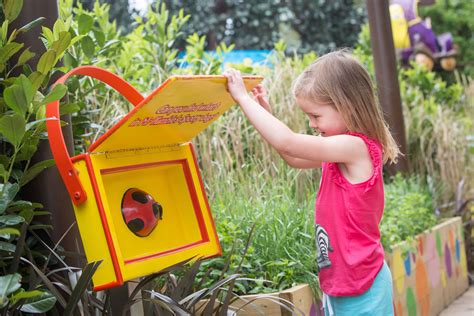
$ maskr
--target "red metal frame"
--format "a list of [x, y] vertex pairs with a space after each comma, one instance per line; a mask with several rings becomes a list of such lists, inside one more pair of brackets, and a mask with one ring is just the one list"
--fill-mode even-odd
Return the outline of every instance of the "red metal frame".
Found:
[[[59, 106], [59, 100], [47, 104], [46, 115], [47, 119], [46, 124], [51, 150], [60, 174], [64, 182], [72, 201], [75, 205], [79, 205], [86, 201], [87, 198], [86, 193], [79, 179], [77, 171], [74, 167], [71, 158], [68, 153], [61, 128]], [[72, 70], [57, 80], [53, 86], [57, 84], [63, 84], [70, 77], [74, 75], [82, 75], [91, 77], [103, 82], [110, 86], [121, 94], [135, 106], [139, 104], [144, 98], [136, 89], [121, 78], [106, 70], [92, 66], [83, 66]]]

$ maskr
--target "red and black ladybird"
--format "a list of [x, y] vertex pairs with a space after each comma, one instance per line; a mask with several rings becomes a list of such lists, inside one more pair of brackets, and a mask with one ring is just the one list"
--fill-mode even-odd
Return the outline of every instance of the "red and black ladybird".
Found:
[[157, 225], [158, 219], [162, 220], [163, 211], [162, 206], [157, 202], [154, 199], [151, 195], [142, 190], [135, 188], [130, 188], [124, 193], [122, 200], [121, 209], [123, 218], [128, 228], [136, 235], [140, 237], [145, 237], [149, 235]]

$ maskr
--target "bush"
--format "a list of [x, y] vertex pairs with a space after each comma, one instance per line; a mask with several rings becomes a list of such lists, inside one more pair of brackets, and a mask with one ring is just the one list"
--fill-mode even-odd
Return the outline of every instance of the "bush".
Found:
[[[431, 72], [414, 63], [408, 68], [398, 68], [398, 74], [407, 143], [407, 150], [406, 155], [410, 163], [410, 174], [418, 175], [430, 190], [436, 208], [446, 208], [446, 212], [450, 211], [449, 207], [458, 194], [462, 200], [466, 200], [473, 187], [472, 181], [466, 184], [462, 192], [457, 193], [459, 184], [473, 177], [474, 169], [470, 163], [469, 156], [468, 136], [473, 125], [472, 117], [466, 114], [472, 113], [474, 104], [472, 86], [465, 82], [457, 82], [450, 84], [443, 80], [439, 73]], [[373, 58], [371, 54], [370, 40], [368, 27], [364, 26], [359, 38], [359, 43], [355, 49], [355, 54], [365, 65], [375, 81]]]
[[399, 174], [392, 179], [389, 185], [385, 185], [385, 208], [383, 218], [380, 225], [381, 237], [382, 244], [385, 250], [390, 251], [392, 246], [402, 241], [410, 240], [418, 234], [435, 225], [437, 221], [434, 210], [431, 196], [426, 186], [417, 177], [405, 178]]
[[[215, 193], [210, 201], [224, 254], [229, 253], [235, 248], [229, 271], [231, 274], [234, 268], [242, 258], [237, 253], [243, 253], [244, 242], [255, 224], [255, 228], [248, 252], [244, 257], [241, 272], [249, 281], [240, 281], [236, 285], [239, 294], [266, 293], [280, 291], [301, 283], [309, 283], [316, 294], [319, 289], [316, 268], [316, 254], [314, 240], [314, 187], [310, 188], [302, 199], [297, 198], [301, 194], [296, 187], [296, 179], [302, 171], [291, 169], [280, 162], [275, 167], [276, 172], [273, 181], [269, 182], [259, 174], [254, 174], [251, 166], [245, 167], [246, 182], [243, 182], [232, 174], [219, 182], [210, 183], [209, 191]], [[213, 268], [217, 276], [225, 258], [215, 258], [203, 264], [206, 268], [203, 272]]]
[[[21, 190], [43, 170], [54, 165], [54, 160], [44, 160], [33, 164], [32, 159], [41, 141], [46, 139], [45, 116], [45, 108], [47, 103], [60, 99], [66, 94], [65, 85], [58, 85], [49, 90], [48, 83], [51, 77], [58, 69], [56, 65], [71, 44], [76, 38], [69, 33], [70, 19], [66, 21], [57, 21], [52, 29], [43, 27], [42, 39], [46, 50], [40, 57], [37, 64], [27, 64], [35, 55], [18, 40], [17, 36], [41, 25], [44, 19], [40, 18], [18, 29], [12, 29], [11, 22], [16, 19], [22, 8], [22, 1], [3, 1], [2, 31], [0, 38], [0, 76], [2, 96], [0, 100], [0, 137], [1, 141], [0, 154], [0, 272], [0, 308], [2, 314], [43, 313], [53, 308], [56, 302], [63, 304], [64, 300], [48, 279], [44, 275], [49, 272], [48, 266], [62, 260], [59, 256], [53, 258], [46, 244], [37, 234], [46, 235], [51, 227], [38, 220], [39, 216], [50, 215], [41, 204], [21, 199]], [[14, 75], [21, 70], [21, 75]]]

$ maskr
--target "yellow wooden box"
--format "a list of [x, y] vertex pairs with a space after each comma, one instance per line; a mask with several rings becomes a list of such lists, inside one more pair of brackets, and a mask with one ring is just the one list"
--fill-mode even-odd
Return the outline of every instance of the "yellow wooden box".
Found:
[[[94, 143], [89, 148], [86, 153], [70, 158], [66, 150], [60, 126], [58, 101], [48, 104], [47, 111], [47, 128], [52, 151], [61, 175], [73, 202], [75, 214], [88, 262], [102, 261], [93, 277], [94, 290], [101, 290], [120, 285], [125, 281], [157, 272], [179, 262], [192, 258], [217, 256], [222, 254], [191, 139], [207, 127], [235, 103], [226, 89], [226, 79], [222, 76], [172, 76], [146, 98], [122, 79], [105, 70], [90, 66], [76, 68], [61, 78], [56, 83], [63, 83], [72, 75], [84, 75], [93, 77], [106, 83], [119, 92], [135, 106], [129, 113]], [[139, 236], [127, 226], [128, 219], [122, 211], [125, 203], [131, 201], [126, 193], [140, 190], [160, 205], [161, 219], [155, 211], [157, 223], [147, 236]], [[261, 77], [245, 77], [244, 81], [249, 90], [261, 81]], [[151, 204], [147, 202], [141, 209], [146, 216]]]

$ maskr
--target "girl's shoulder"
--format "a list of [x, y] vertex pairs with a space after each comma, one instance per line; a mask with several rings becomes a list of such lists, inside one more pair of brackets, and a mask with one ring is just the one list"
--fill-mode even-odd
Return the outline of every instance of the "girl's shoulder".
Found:
[[357, 137], [363, 140], [366, 145], [372, 160], [376, 159], [376, 160], [380, 159], [381, 161], [383, 152], [381, 143], [377, 140], [369, 137], [366, 135], [362, 133], [354, 132], [348, 132], [345, 134]]

